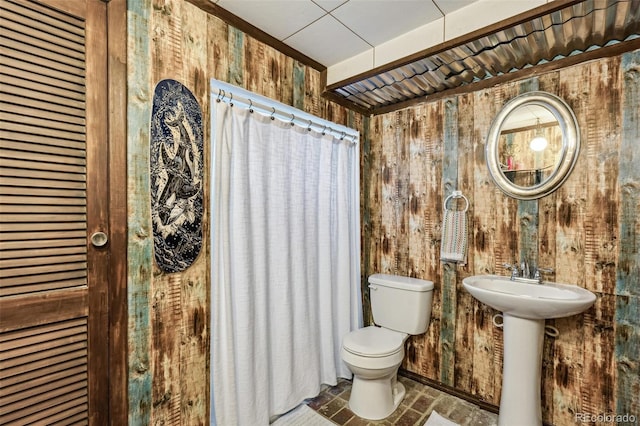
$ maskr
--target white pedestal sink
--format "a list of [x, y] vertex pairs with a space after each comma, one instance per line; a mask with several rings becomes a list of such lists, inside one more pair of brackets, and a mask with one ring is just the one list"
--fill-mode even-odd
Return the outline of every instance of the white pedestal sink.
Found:
[[504, 349], [503, 376], [498, 425], [503, 426], [538, 426], [542, 425], [541, 406], [541, 374], [543, 341], [545, 325], [545, 319], [565, 317], [581, 313], [594, 304], [596, 295], [578, 286], [545, 282], [541, 284], [513, 281], [507, 277], [492, 275], [482, 275], [463, 278], [463, 286], [474, 298], [503, 313]]

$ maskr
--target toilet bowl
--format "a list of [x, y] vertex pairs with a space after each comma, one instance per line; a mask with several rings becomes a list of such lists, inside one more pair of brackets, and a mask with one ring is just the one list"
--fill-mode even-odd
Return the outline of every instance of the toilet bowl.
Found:
[[354, 376], [349, 403], [350, 410], [359, 417], [371, 420], [384, 419], [394, 412], [405, 396], [405, 388], [397, 379], [397, 372], [405, 355], [404, 344], [410, 335], [422, 334], [426, 331], [430, 319], [433, 284], [431, 281], [385, 274], [375, 274], [369, 277], [370, 300], [375, 325], [352, 331], [343, 337], [341, 357]]
[[404, 357], [404, 342], [409, 335], [373, 326], [369, 326], [348, 334], [343, 341], [342, 352], [342, 359], [354, 375], [349, 406], [350, 410], [355, 414], [360, 417], [372, 420], [379, 420], [388, 417], [398, 406], [404, 397], [406, 388], [397, 380], [397, 372]]

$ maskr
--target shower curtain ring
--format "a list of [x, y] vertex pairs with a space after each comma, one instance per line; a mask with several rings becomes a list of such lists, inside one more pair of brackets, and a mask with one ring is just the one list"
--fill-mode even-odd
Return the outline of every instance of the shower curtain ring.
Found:
[[312, 122], [313, 121], [309, 120], [308, 127], [307, 126], [307, 131], [311, 131], [312, 130], [311, 125], [312, 127]]
[[219, 103], [224, 97], [224, 92], [225, 94], [224, 90], [220, 89], [219, 90], [218, 96], [216, 101]]
[[323, 136], [326, 134], [325, 131], [327, 127], [326, 124], [323, 128], [322, 133]]
[[345, 131], [344, 133], [343, 131], [340, 138], [341, 141], [345, 139], [344, 138], [346, 135]]
[[253, 100], [249, 99], [249, 104], [250, 102], [249, 108], [249, 112], [252, 113], [254, 112], [252, 105], [252, 101]]
[[234, 106], [233, 101], [233, 93], [230, 92], [230, 97], [229, 104], [232, 108]]
[[270, 116], [271, 120], [274, 120], [275, 118], [274, 116], [276, 111], [274, 106], [273, 108], [272, 106], [272, 112]]
[[292, 117], [289, 124], [292, 126], [294, 126], [295, 115], [293, 114], [292, 113]]

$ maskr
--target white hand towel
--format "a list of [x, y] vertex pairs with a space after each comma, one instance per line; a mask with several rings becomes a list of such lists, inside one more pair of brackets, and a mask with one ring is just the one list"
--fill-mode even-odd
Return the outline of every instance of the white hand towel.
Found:
[[462, 264], [466, 264], [467, 256], [468, 234], [468, 228], [467, 223], [466, 210], [452, 210], [446, 209], [444, 213], [441, 244], [441, 260], [447, 262], [454, 262]]

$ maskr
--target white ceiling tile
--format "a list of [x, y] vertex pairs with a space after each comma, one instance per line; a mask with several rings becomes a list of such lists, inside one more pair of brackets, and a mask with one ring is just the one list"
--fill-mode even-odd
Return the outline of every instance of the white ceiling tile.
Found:
[[371, 48], [371, 47], [351, 31], [331, 16], [327, 15], [290, 37], [284, 40], [286, 44], [306, 54], [326, 66], [337, 63]]
[[340, 6], [348, 0], [312, 0], [313, 2], [317, 4], [321, 7], [326, 11], [329, 12]]
[[331, 14], [369, 43], [374, 46], [396, 37], [414, 28], [419, 27], [443, 16], [432, 1], [418, 0], [351, 0], [334, 10]]
[[298, 31], [323, 16], [327, 12], [310, 0], [219, 0], [218, 5], [223, 8], [276, 38], [282, 40]]
[[322, 64], [333, 69], [329, 74], [342, 77], [351, 72], [355, 74], [363, 72], [362, 68], [380, 66], [447, 40], [457, 37], [542, 4], [551, 0], [209, 0]]
[[479, 0], [432, 0], [445, 15], [459, 9], [467, 6]]

